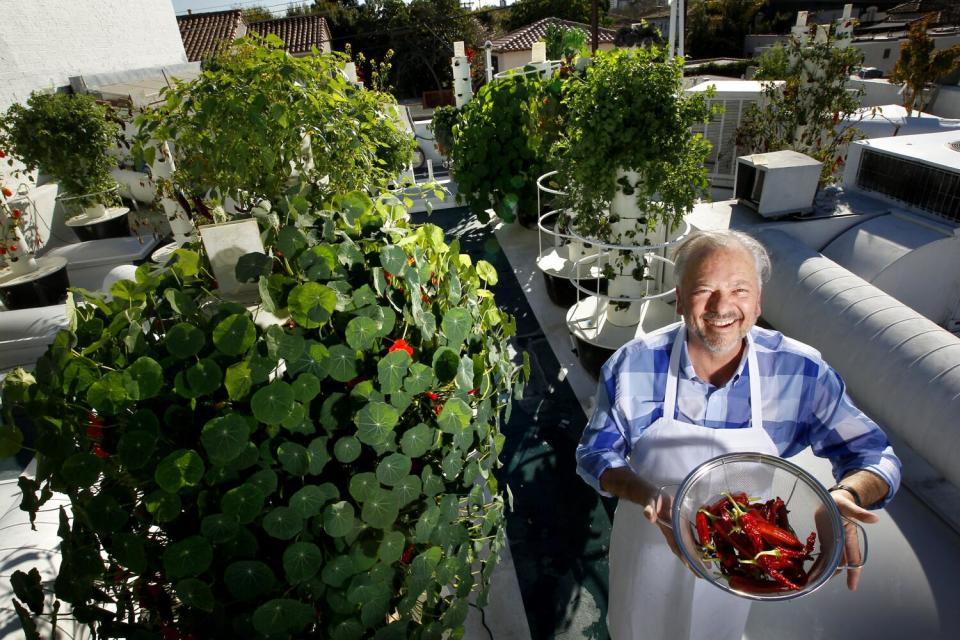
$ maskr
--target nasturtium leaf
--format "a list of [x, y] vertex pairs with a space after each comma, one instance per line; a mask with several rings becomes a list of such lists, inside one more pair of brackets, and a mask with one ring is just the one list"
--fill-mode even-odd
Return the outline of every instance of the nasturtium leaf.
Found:
[[351, 463], [359, 457], [361, 450], [361, 445], [357, 438], [350, 436], [345, 436], [338, 439], [334, 445], [334, 455], [338, 461], [345, 463]]
[[374, 318], [378, 325], [378, 336], [383, 337], [389, 335], [395, 326], [396, 322], [396, 314], [392, 308], [384, 306], [379, 308], [380, 313]]
[[441, 460], [441, 468], [444, 478], [449, 482], [456, 480], [463, 466], [463, 455], [460, 451], [453, 449]]
[[487, 283], [492, 286], [496, 285], [498, 281], [498, 278], [496, 270], [491, 263], [484, 260], [478, 260], [476, 267], [476, 271], [478, 276]]
[[[265, 468], [255, 473], [248, 478], [247, 483], [257, 488], [265, 497], [269, 497], [277, 490], [278, 484], [278, 477], [275, 471], [269, 468]], [[262, 446], [267, 447], [266, 443]]]
[[303, 476], [307, 474], [310, 463], [310, 456], [306, 447], [295, 442], [285, 441], [278, 446], [277, 453], [277, 457], [284, 471], [294, 476]]
[[260, 252], [252, 252], [243, 255], [238, 258], [234, 272], [235, 277], [238, 282], [247, 283], [257, 282], [262, 277], [266, 277], [270, 275], [273, 261], [272, 258]]
[[377, 303], [377, 297], [375, 292], [369, 287], [371, 286], [365, 284], [354, 291], [352, 295], [353, 304], [357, 309], [361, 309]]
[[409, 372], [404, 381], [404, 388], [409, 394], [417, 395], [426, 391], [432, 387], [434, 382], [433, 368], [421, 363], [413, 363], [409, 368]]
[[136, 534], [125, 532], [119, 532], [110, 537], [110, 543], [108, 547], [109, 554], [121, 565], [134, 574], [142, 573], [147, 567], [147, 557], [143, 539]]
[[375, 492], [381, 488], [375, 474], [370, 472], [361, 472], [356, 474], [350, 479], [349, 486], [349, 493], [355, 500], [362, 503], [368, 499]]
[[195, 609], [209, 612], [213, 611], [215, 604], [214, 596], [212, 590], [209, 585], [205, 582], [196, 578], [187, 578], [178, 582], [175, 587], [177, 595], [182, 604]]
[[440, 512], [439, 507], [430, 500], [430, 503], [420, 516], [415, 525], [415, 533], [416, 541], [421, 544], [425, 544], [429, 541], [434, 529], [436, 528], [439, 522]]
[[249, 441], [250, 431], [247, 421], [235, 412], [211, 420], [203, 427], [200, 437], [201, 442], [210, 460], [216, 464], [228, 464], [246, 450]]
[[436, 318], [429, 309], [425, 310], [419, 306], [419, 300], [414, 299], [413, 318], [424, 339], [432, 340], [436, 332]]
[[466, 619], [468, 612], [468, 601], [465, 599], [456, 599], [453, 603], [444, 613], [441, 617], [441, 624], [446, 628], [458, 628], [462, 626]]
[[157, 465], [154, 475], [154, 479], [160, 488], [171, 494], [176, 493], [182, 489], [196, 486], [202, 479], [205, 469], [202, 458], [197, 452], [190, 449], [179, 449], [169, 454]]
[[358, 374], [356, 366], [356, 351], [345, 345], [340, 344], [329, 347], [329, 375], [335, 380], [341, 382], [347, 382], [356, 378]]
[[446, 401], [437, 419], [438, 424], [443, 432], [453, 434], [457, 434], [469, 426], [472, 418], [472, 411], [468, 404], [458, 397], [452, 397]]
[[238, 313], [229, 316], [219, 322], [214, 329], [212, 338], [216, 349], [227, 356], [237, 356], [247, 351], [253, 346], [257, 335], [256, 328], [251, 318], [247, 315]]
[[288, 507], [280, 506], [275, 508], [265, 515], [263, 522], [263, 527], [267, 534], [275, 538], [283, 540], [290, 540], [303, 532], [304, 521], [298, 513]]
[[168, 352], [175, 357], [185, 359], [194, 356], [199, 353], [204, 346], [206, 341], [203, 331], [193, 325], [186, 323], [179, 323], [167, 330], [164, 340], [164, 344]]
[[392, 492], [378, 488], [366, 499], [361, 510], [361, 516], [364, 522], [375, 528], [386, 529], [393, 525], [399, 513], [399, 507], [397, 498]]
[[457, 374], [460, 363], [460, 358], [456, 351], [447, 347], [443, 347], [436, 351], [433, 358], [433, 369], [436, 376], [441, 384], [446, 384], [454, 380]]
[[378, 329], [376, 323], [373, 319], [363, 316], [359, 316], [351, 319], [348, 323], [345, 332], [345, 336], [348, 344], [352, 349], [360, 351], [370, 349], [373, 345], [374, 340], [377, 336]]
[[326, 346], [320, 343], [313, 341], [305, 341], [305, 347], [297, 359], [287, 359], [287, 368], [288, 374], [292, 376], [297, 374], [308, 373], [314, 376], [320, 381], [327, 377], [330, 364], [330, 355]]
[[271, 591], [276, 581], [275, 575], [268, 565], [262, 562], [253, 560], [241, 560], [231, 564], [224, 570], [224, 578], [227, 588], [234, 597], [242, 601], [253, 600]]
[[428, 473], [426, 468], [421, 475], [423, 483], [423, 491], [424, 495], [431, 498], [444, 492], [445, 488], [443, 481], [440, 477], [434, 474], [432, 470]]
[[343, 421], [349, 419], [349, 403], [344, 401], [345, 394], [338, 392], [334, 392], [329, 394], [326, 394], [320, 412], [320, 421], [323, 427], [329, 432], [336, 430]]
[[278, 249], [283, 252], [285, 258], [292, 259], [297, 257], [307, 246], [307, 239], [303, 231], [293, 226], [288, 225], [281, 228], [278, 234], [277, 245]]
[[129, 516], [127, 510], [122, 508], [114, 497], [108, 494], [100, 493], [89, 500], [84, 506], [84, 510], [94, 531], [102, 535], [107, 535], [117, 531], [126, 524]]
[[182, 504], [179, 495], [166, 492], [162, 490], [158, 490], [152, 492], [144, 497], [144, 504], [147, 510], [154, 518], [156, 522], [161, 523], [172, 521], [179, 516], [182, 508]]
[[319, 394], [321, 387], [320, 380], [314, 375], [310, 373], [301, 373], [291, 385], [296, 400], [302, 403], [308, 403]]
[[359, 411], [356, 420], [358, 431], [357, 436], [362, 443], [373, 445], [383, 443], [398, 421], [399, 414], [391, 405], [381, 402], [370, 402]]
[[319, 514], [322, 510], [327, 501], [338, 496], [336, 490], [332, 483], [325, 483], [322, 485], [307, 485], [298, 490], [289, 500], [289, 508], [302, 518], [307, 519]]
[[400, 442], [401, 449], [406, 456], [415, 457], [419, 457], [425, 454], [433, 445], [437, 433], [435, 429], [423, 423], [420, 423], [414, 427], [405, 431], [401, 437]]
[[370, 196], [360, 191], [353, 191], [335, 197], [333, 204], [340, 212], [349, 225], [354, 225], [367, 213], [373, 209], [374, 204]]
[[319, 572], [323, 565], [323, 553], [316, 544], [305, 542], [297, 542], [287, 547], [284, 552], [282, 562], [287, 579], [292, 584], [303, 583], [312, 578]]
[[180, 541], [169, 544], [163, 553], [162, 559], [166, 578], [174, 580], [187, 577], [201, 575], [210, 565], [213, 558], [213, 552], [212, 547], [207, 539], [201, 536], [190, 536]]
[[381, 248], [380, 253], [380, 258], [381, 266], [388, 272], [397, 277], [399, 277], [407, 265], [407, 256], [403, 249], [395, 245], [389, 245]]
[[235, 537], [239, 531], [239, 522], [235, 516], [221, 513], [205, 516], [201, 522], [201, 531], [202, 535], [212, 542], [216, 544], [225, 542]]
[[251, 382], [256, 385], [262, 384], [268, 381], [279, 366], [279, 359], [266, 355], [262, 355], [253, 350], [246, 361], [250, 370]]
[[403, 533], [396, 531], [385, 531], [378, 549], [378, 556], [384, 563], [391, 564], [400, 560], [406, 543], [406, 539]]
[[297, 324], [307, 329], [318, 328], [329, 320], [336, 307], [337, 297], [333, 290], [326, 286], [315, 282], [306, 282], [293, 288], [288, 297], [288, 308], [292, 317]]
[[468, 451], [472, 449], [474, 436], [474, 430], [469, 428], [460, 431], [454, 435], [453, 445], [463, 451]]
[[192, 315], [196, 310], [196, 304], [191, 297], [179, 289], [173, 288], [169, 288], [164, 291], [163, 295], [169, 304], [171, 308], [178, 316], [183, 317]]
[[321, 573], [321, 577], [324, 583], [334, 588], [338, 588], [344, 585], [348, 579], [356, 573], [356, 569], [353, 561], [349, 556], [343, 555], [336, 556], [324, 565]]
[[410, 458], [403, 454], [395, 453], [387, 456], [381, 460], [376, 469], [376, 476], [380, 483], [387, 486], [395, 486], [409, 474], [412, 464]]
[[354, 530], [355, 526], [355, 511], [353, 506], [349, 503], [345, 501], [340, 501], [327, 506], [324, 510], [323, 515], [323, 526], [328, 535], [335, 538], [346, 536]]
[[327, 445], [329, 438], [325, 437], [319, 437], [312, 440], [308, 446], [309, 460], [308, 473], [311, 475], [319, 475], [330, 460], [330, 455], [328, 451]]
[[135, 382], [124, 372], [113, 371], [106, 374], [87, 388], [86, 399], [89, 406], [95, 409], [101, 414], [112, 415], [120, 413], [124, 407], [134, 401], [137, 391]]
[[156, 448], [157, 434], [142, 430], [132, 430], [125, 433], [121, 436], [117, 446], [117, 454], [122, 464], [129, 469], [133, 470], [141, 468], [149, 461]]
[[267, 602], [257, 608], [253, 615], [253, 624], [256, 631], [265, 636], [278, 636], [285, 637], [298, 634], [315, 619], [314, 607], [292, 599], [275, 599]]
[[223, 373], [216, 361], [211, 358], [205, 358], [198, 361], [183, 372], [176, 375], [175, 382], [175, 389], [178, 394], [188, 398], [195, 398], [211, 394], [219, 390], [223, 381]]
[[135, 361], [126, 369], [126, 373], [133, 381], [136, 385], [137, 389], [136, 400], [145, 400], [154, 397], [161, 389], [163, 382], [163, 371], [160, 365], [153, 359], [147, 356], [142, 356]]
[[[390, 593], [381, 593], [363, 603], [361, 607], [361, 622], [368, 626], [373, 626], [383, 621], [389, 612], [390, 598]], [[375, 635], [376, 640], [403, 640], [405, 636], [388, 635], [381, 632]], [[397, 626], [389, 625], [386, 629], [392, 629], [398, 632], [401, 630], [401, 626]]]
[[300, 402], [293, 402], [290, 407], [290, 412], [287, 417], [282, 420], [280, 424], [289, 430], [296, 432], [309, 434], [314, 432], [313, 426], [306, 420], [306, 411]]
[[228, 367], [225, 373], [224, 385], [230, 399], [235, 401], [244, 399], [249, 393], [252, 388], [252, 373], [249, 363], [245, 361], [241, 361]]
[[274, 425], [279, 424], [290, 414], [291, 406], [294, 401], [294, 393], [289, 384], [281, 380], [275, 380], [266, 386], [259, 389], [254, 393], [251, 399], [251, 408], [257, 420], [264, 423]]
[[222, 510], [225, 514], [235, 516], [240, 524], [248, 524], [252, 522], [259, 516], [264, 504], [264, 494], [256, 487], [250, 484], [244, 484], [228, 491], [224, 494], [220, 504]]
[[278, 326], [275, 325], [270, 327], [267, 333], [266, 340], [268, 347], [273, 354], [289, 363], [298, 360], [306, 350], [307, 342], [303, 337], [295, 334], [291, 334], [286, 332]]
[[305, 270], [307, 277], [314, 281], [319, 280], [327, 280], [331, 276], [332, 272], [336, 265], [336, 252], [328, 245], [315, 245], [299, 256], [298, 260], [301, 267]]
[[469, 356], [463, 355], [460, 360], [460, 364], [456, 378], [456, 385], [459, 389], [467, 391], [474, 389], [474, 362]]
[[393, 394], [401, 388], [404, 379], [411, 363], [411, 359], [407, 352], [402, 350], [397, 350], [386, 354], [378, 363], [378, 379], [381, 391], [386, 394]]
[[393, 491], [401, 508], [420, 498], [422, 489], [422, 484], [420, 479], [416, 476], [412, 475], [408, 475], [397, 483], [394, 487]]
[[459, 347], [470, 333], [472, 325], [472, 318], [469, 312], [465, 308], [456, 307], [449, 310], [444, 314], [441, 326], [442, 330], [448, 341], [448, 345], [456, 349]]

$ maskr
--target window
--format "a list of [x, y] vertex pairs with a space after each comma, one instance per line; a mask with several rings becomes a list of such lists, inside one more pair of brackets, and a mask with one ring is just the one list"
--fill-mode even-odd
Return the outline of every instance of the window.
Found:
[[883, 59], [888, 59], [890, 56], [891, 50], [890, 48], [886, 48], [883, 52]]

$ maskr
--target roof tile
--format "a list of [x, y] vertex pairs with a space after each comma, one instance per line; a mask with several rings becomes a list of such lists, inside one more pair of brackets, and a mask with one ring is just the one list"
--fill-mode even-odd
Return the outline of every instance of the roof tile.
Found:
[[[553, 24], [570, 28], [577, 28], [586, 32], [589, 38], [591, 26], [583, 23], [548, 17], [509, 33], [492, 41], [494, 52], [504, 52], [530, 50], [535, 42], [543, 39], [549, 26]], [[614, 30], [599, 27], [598, 43], [613, 43], [617, 34]]]
[[326, 19], [321, 15], [315, 15], [300, 16], [255, 22], [249, 24], [249, 30], [263, 35], [274, 34], [281, 38], [285, 44], [284, 49], [292, 54], [311, 52], [313, 46], [317, 47], [321, 52], [330, 50], [331, 33]]
[[228, 10], [225, 11], [191, 14], [176, 16], [188, 61], [198, 61], [215, 49], [218, 44], [224, 40], [231, 41], [245, 34], [245, 24], [241, 10]]

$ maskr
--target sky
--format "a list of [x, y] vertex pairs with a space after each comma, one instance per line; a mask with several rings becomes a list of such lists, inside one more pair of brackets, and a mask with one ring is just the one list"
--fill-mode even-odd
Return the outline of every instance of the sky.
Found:
[[[292, 4], [310, 4], [309, 0], [183, 0], [171, 0], [176, 14], [186, 13], [189, 8], [196, 13], [212, 11], [220, 11], [235, 8], [243, 8], [253, 6], [262, 6], [270, 9], [282, 17], [285, 8]], [[499, 6], [499, 0], [473, 0], [475, 7], [486, 6]]]

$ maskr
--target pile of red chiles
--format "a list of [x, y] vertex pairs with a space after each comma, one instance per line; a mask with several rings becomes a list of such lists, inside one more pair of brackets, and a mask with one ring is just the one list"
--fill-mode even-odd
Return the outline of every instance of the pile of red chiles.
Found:
[[753, 501], [744, 493], [726, 494], [714, 504], [701, 506], [696, 515], [697, 536], [703, 561], [717, 564], [722, 575], [727, 578], [732, 589], [752, 593], [771, 593], [799, 590], [806, 584], [809, 574], [804, 565], [812, 556], [816, 533], [810, 533], [805, 542], [800, 541], [789, 524], [786, 506], [780, 497], [765, 502]]

